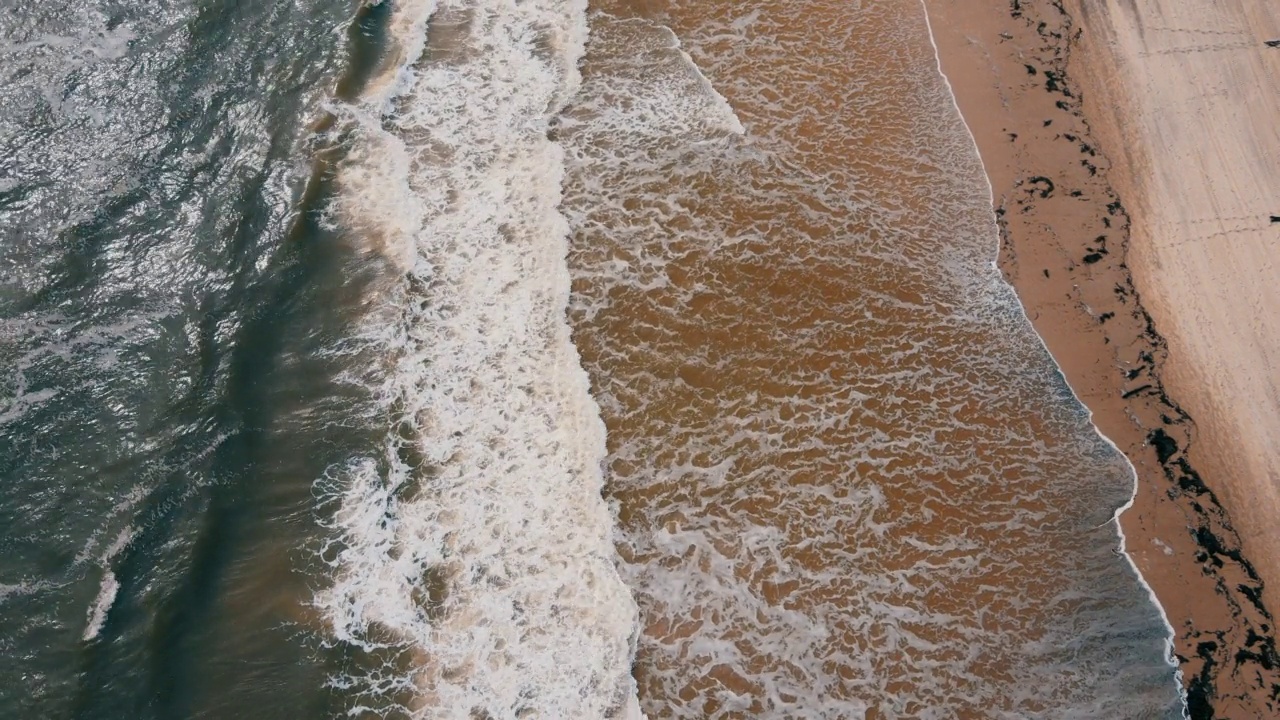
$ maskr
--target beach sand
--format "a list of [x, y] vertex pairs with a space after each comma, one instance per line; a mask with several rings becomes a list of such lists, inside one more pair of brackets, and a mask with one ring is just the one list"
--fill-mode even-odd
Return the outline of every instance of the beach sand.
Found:
[[1271, 615], [1280, 581], [1280, 534], [1272, 531], [1280, 510], [1280, 400], [1276, 364], [1280, 362], [1280, 225], [1269, 218], [1280, 213], [1280, 52], [1263, 41], [1280, 38], [1280, 8], [1259, 3], [1222, 3], [1172, 10], [1170, 0], [1138, 0], [1110, 10], [1093, 0], [925, 0], [943, 67], [977, 143], [991, 181], [1002, 237], [1000, 266], [1077, 394], [1093, 412], [1096, 424], [1133, 462], [1139, 479], [1133, 506], [1120, 517], [1127, 549], [1169, 617], [1193, 718], [1275, 718], [1280, 707], [1280, 665]]

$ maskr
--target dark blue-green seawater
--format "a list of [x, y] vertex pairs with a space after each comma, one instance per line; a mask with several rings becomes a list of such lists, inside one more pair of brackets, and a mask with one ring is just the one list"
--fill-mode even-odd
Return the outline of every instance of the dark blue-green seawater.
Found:
[[328, 682], [349, 659], [317, 643], [308, 602], [316, 586], [317, 523], [312, 484], [325, 468], [367, 451], [372, 439], [361, 394], [335, 379], [350, 360], [334, 361], [374, 267], [323, 227], [328, 183], [321, 137], [325, 103], [354, 92], [378, 54], [380, 13], [347, 0], [260, 2], [233, 0], [41, 0], [0, 10], [0, 718], [293, 718], [337, 715], [348, 703]]

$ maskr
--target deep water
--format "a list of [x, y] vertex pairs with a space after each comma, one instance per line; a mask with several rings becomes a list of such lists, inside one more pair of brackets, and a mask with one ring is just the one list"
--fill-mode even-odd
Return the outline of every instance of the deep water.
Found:
[[57, 0], [11, 6], [0, 15], [0, 646], [0, 718], [323, 717], [347, 704], [327, 681], [349, 659], [317, 641], [308, 604], [320, 570], [313, 481], [331, 465], [365, 451], [372, 441], [363, 394], [341, 378], [351, 360], [341, 350], [375, 267], [325, 227], [328, 188], [322, 132], [325, 102], [356, 90], [380, 54], [376, 8], [348, 30], [354, 4], [340, 0], [307, 2]]

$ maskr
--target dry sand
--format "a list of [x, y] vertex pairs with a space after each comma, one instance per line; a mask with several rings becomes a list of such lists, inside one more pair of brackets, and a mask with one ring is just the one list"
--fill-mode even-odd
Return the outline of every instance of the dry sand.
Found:
[[1280, 362], [1280, 225], [1269, 220], [1280, 211], [1280, 51], [1263, 43], [1280, 37], [1280, 5], [1258, 2], [1176, 3], [1171, 0], [1067, 0], [926, 0], [942, 63], [977, 142], [993, 186], [1003, 240], [1000, 263], [1037, 328], [1102, 431], [1130, 457], [1140, 478], [1134, 506], [1121, 517], [1127, 547], [1175, 627], [1175, 651], [1181, 660], [1192, 718], [1262, 718], [1280, 714], [1280, 667], [1268, 605], [1278, 601], [1262, 580], [1280, 588], [1280, 533], [1273, 532], [1280, 505], [1280, 400], [1275, 363]]

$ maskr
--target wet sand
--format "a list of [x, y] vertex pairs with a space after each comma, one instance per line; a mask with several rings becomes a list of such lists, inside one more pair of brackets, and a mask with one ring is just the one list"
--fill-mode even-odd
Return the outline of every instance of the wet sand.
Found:
[[1279, 96], [1266, 92], [1280, 75], [1280, 50], [1263, 43], [1280, 35], [1275, 17], [1259, 3], [1247, 13], [1234, 3], [1181, 11], [1185, 17], [1158, 17], [1164, 2], [1147, 0], [1109, 15], [1102, 3], [1028, 0], [926, 0], [942, 65], [979, 147], [991, 183], [1002, 239], [1000, 267], [1077, 394], [1093, 412], [1096, 424], [1132, 461], [1138, 473], [1137, 496], [1121, 518], [1128, 549], [1172, 623], [1192, 717], [1274, 717], [1280, 704], [1280, 673], [1270, 612], [1275, 590], [1263, 593], [1263, 581], [1280, 582], [1280, 537], [1271, 532], [1277, 511], [1279, 448], [1271, 440], [1280, 424], [1280, 398], [1272, 356], [1280, 338], [1280, 285], [1273, 280], [1280, 230], [1268, 217], [1280, 208]]

